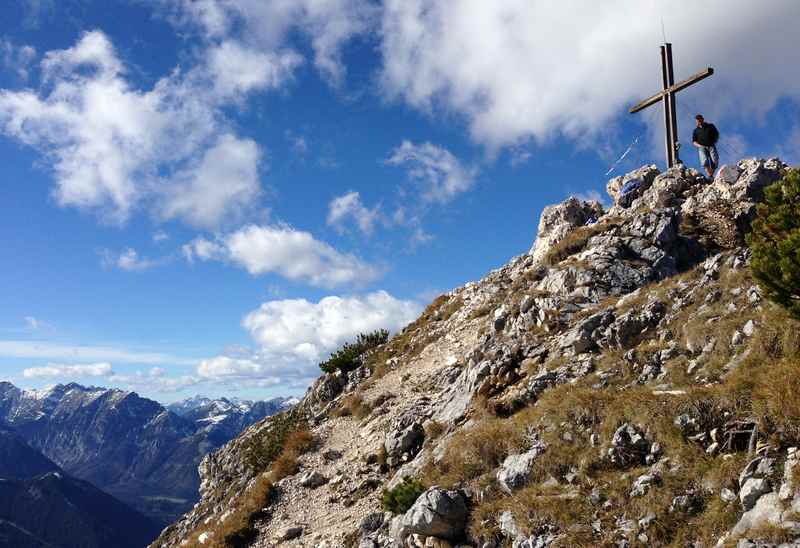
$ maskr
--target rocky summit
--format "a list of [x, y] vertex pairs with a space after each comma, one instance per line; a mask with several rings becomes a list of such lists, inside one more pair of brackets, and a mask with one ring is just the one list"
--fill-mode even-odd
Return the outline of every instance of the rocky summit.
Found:
[[166, 529], [153, 546], [447, 547], [648, 546], [800, 546], [800, 409], [796, 391], [800, 359], [800, 324], [765, 299], [751, 275], [745, 237], [765, 187], [781, 178], [787, 167], [779, 159], [750, 159], [722, 168], [713, 182], [683, 165], [663, 172], [650, 165], [608, 182], [611, 205], [571, 199], [543, 210], [534, 247], [483, 278], [438, 297], [413, 324], [364, 356], [358, 368], [321, 375], [294, 409], [257, 423], [200, 463], [201, 501], [179, 521]]

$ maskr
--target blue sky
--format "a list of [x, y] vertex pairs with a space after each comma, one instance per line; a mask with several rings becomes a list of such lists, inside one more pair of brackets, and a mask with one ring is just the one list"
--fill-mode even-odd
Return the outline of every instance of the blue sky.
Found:
[[[579, 3], [477, 2], [257, 0], [9, 0], [0, 10], [0, 153], [3, 196], [0, 219], [0, 377], [31, 389], [68, 381], [127, 388], [167, 402], [195, 393], [257, 397], [301, 393], [316, 374], [316, 362], [359, 331], [381, 327], [400, 328], [437, 294], [477, 278], [531, 247], [541, 209], [572, 194], [603, 199], [607, 169], [637, 135], [641, 141], [611, 175], [661, 159], [660, 109], [630, 117], [625, 108], [658, 89], [661, 21], [675, 49], [677, 79], [712, 65], [716, 75], [679, 96], [681, 140], [688, 143], [693, 113], [699, 109], [722, 130], [722, 162], [756, 155], [798, 160], [800, 77], [785, 67], [797, 66], [799, 5], [792, 1], [679, 3], [616, 1], [589, 8]], [[690, 166], [697, 162], [688, 147], [683, 154]]]

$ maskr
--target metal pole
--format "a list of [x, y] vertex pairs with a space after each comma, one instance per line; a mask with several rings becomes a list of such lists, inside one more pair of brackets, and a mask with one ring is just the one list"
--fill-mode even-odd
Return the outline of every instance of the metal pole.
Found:
[[[682, 163], [679, 158], [678, 141], [677, 110], [675, 93], [670, 92], [669, 96], [671, 123], [672, 148], [673, 152], [673, 165]], [[670, 88], [674, 85], [674, 72], [673, 67], [672, 44], [666, 42], [667, 71], [668, 81]]]
[[671, 110], [668, 90], [669, 86], [668, 69], [667, 64], [666, 45], [662, 45], [660, 48], [662, 64], [662, 78], [664, 93], [663, 98], [663, 102], [665, 129], [665, 137], [666, 159], [668, 168], [673, 166], [673, 145], [674, 141], [672, 137]]

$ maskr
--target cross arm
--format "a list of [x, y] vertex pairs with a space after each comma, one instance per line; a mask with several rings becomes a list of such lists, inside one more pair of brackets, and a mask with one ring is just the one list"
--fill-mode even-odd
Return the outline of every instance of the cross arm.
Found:
[[666, 93], [675, 93], [684, 89], [714, 74], [714, 69], [709, 67], [682, 81], [675, 84], [669, 88], [658, 93], [644, 100], [630, 108], [629, 112], [634, 113], [638, 112], [661, 101]]

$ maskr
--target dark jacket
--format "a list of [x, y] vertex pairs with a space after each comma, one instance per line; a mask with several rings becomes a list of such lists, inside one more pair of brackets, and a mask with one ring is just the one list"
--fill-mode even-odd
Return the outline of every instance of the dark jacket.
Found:
[[719, 136], [717, 128], [712, 123], [704, 123], [700, 126], [695, 128], [693, 134], [693, 141], [703, 146], [711, 146], [717, 143]]

